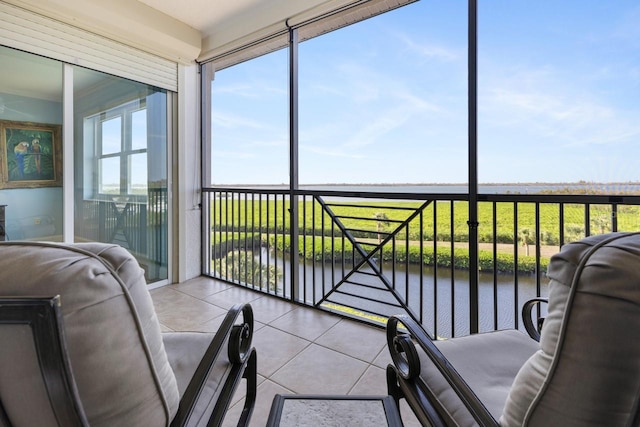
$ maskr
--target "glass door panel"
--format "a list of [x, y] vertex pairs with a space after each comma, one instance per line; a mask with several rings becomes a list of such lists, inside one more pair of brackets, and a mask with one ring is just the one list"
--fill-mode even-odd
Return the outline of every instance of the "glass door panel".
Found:
[[120, 244], [130, 251], [144, 269], [148, 283], [168, 279], [168, 208], [167, 183], [167, 91], [105, 74], [77, 67], [74, 71], [75, 181], [75, 241], [96, 241]]
[[22, 240], [61, 241], [63, 234], [62, 157], [62, 66], [60, 62], [5, 47], [0, 47], [0, 67], [2, 71], [0, 82], [0, 156], [2, 163], [0, 177], [0, 205], [5, 205], [5, 233], [0, 233], [0, 240]]

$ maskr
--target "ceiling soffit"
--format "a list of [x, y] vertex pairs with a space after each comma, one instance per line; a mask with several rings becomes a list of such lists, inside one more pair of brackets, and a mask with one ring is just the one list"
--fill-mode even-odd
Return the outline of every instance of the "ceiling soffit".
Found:
[[19, 7], [130, 46], [179, 63], [191, 63], [199, 56], [201, 48], [201, 33], [187, 24], [135, 0], [0, 0], [6, 3]]
[[[288, 25], [306, 27], [300, 30], [301, 40], [315, 36], [400, 6], [415, 0], [235, 0], [231, 2], [227, 0], [53, 0], [0, 0], [77, 27], [179, 63], [190, 64], [195, 60], [203, 62], [286, 33]], [[283, 38], [270, 44], [281, 48]]]
[[204, 62], [212, 60], [215, 64], [215, 69], [220, 70], [247, 60], [275, 51], [284, 47], [288, 44], [288, 26], [298, 29], [298, 41], [301, 42], [389, 11], [418, 0], [365, 0], [355, 1], [351, 0], [341, 7], [332, 9], [320, 14], [318, 10], [310, 11], [293, 17], [284, 22], [259, 31], [202, 55], [199, 59]]

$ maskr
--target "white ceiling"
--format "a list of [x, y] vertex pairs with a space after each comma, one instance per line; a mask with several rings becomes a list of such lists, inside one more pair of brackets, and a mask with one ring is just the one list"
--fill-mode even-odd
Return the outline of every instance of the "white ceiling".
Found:
[[9, 3], [150, 52], [169, 59], [184, 63], [214, 55], [236, 47], [247, 40], [253, 41], [261, 35], [270, 35], [276, 30], [286, 29], [285, 23], [289, 18], [314, 17], [352, 3], [358, 0], [107, 0], [2, 0]]
[[287, 19], [308, 13], [318, 15], [330, 10], [338, 8], [347, 3], [353, 3], [355, 0], [179, 0], [136, 0], [146, 5], [178, 20], [199, 31], [201, 38], [201, 50], [200, 57], [206, 56], [208, 52], [224, 50], [224, 46], [246, 38], [252, 34], [277, 26], [284, 29]]
[[[125, 43], [182, 63], [187, 63], [216, 55], [275, 31], [286, 28], [285, 22], [290, 18], [300, 21], [355, 2], [355, 0], [100, 0], [2, 0], [20, 7]], [[42, 70], [57, 63], [36, 58], [21, 53], [2, 50], [0, 54], [4, 69], [3, 75], [8, 78], [0, 79], [0, 92], [40, 97], [44, 99], [57, 100], [61, 97], [59, 84], [61, 71], [59, 67], [49, 71]], [[51, 76], [47, 80], [42, 76]]]
[[253, 9], [260, 8], [264, 5], [274, 1], [266, 0], [185, 0], [180, 1], [170, 0], [138, 0], [138, 1], [177, 19], [204, 34], [209, 33], [212, 29], [230, 19], [235, 19], [239, 16], [245, 14]]

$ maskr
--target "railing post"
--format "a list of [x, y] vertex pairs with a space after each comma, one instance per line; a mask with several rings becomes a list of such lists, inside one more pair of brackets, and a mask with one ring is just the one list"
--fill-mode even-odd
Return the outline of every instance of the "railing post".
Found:
[[145, 257], [149, 257], [147, 241], [149, 229], [148, 221], [147, 217], [148, 201], [144, 204], [140, 203], [136, 205], [138, 212], [138, 229], [137, 231], [139, 240], [137, 249], [139, 253], [144, 254]]
[[478, 273], [478, 190], [477, 157], [477, 0], [469, 0], [468, 7], [468, 120], [469, 194], [469, 268], [470, 330], [471, 334], [479, 332], [479, 310]]
[[97, 201], [98, 207], [98, 230], [97, 241], [104, 242], [106, 241], [107, 231], [107, 214], [106, 210], [108, 207], [108, 202], [104, 201]]
[[290, 217], [290, 267], [291, 299], [297, 302], [302, 294], [299, 288], [300, 286], [299, 273], [299, 257], [298, 238], [299, 234], [298, 219], [298, 196], [296, 192], [299, 188], [298, 175], [298, 32], [296, 28], [289, 28], [289, 104], [290, 112], [289, 123], [290, 163], [289, 167], [290, 179], [290, 193], [289, 197], [290, 205], [289, 209]]

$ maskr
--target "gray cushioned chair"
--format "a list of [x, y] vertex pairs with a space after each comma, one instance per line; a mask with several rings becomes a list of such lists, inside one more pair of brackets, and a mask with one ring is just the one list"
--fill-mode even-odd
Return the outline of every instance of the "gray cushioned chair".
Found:
[[256, 354], [251, 345], [253, 316], [250, 305], [237, 305], [230, 309], [216, 334], [175, 332], [162, 333], [141, 268], [129, 252], [115, 244], [87, 243], [70, 245], [29, 242], [2, 242], [0, 246], [0, 426], [134, 426], [221, 425], [234, 393], [244, 378], [247, 386], [246, 401], [238, 425], [247, 425], [255, 402], [256, 378]]
[[486, 426], [639, 426], [640, 422], [639, 408], [640, 392], [640, 233], [614, 233], [590, 237], [564, 246], [559, 254], [552, 257], [548, 270], [549, 283], [548, 313], [542, 325], [534, 327], [530, 310], [538, 300], [525, 305], [524, 319], [529, 335], [515, 330], [498, 331], [433, 342], [418, 324], [406, 316], [395, 316], [390, 319], [387, 328], [388, 344], [394, 363], [387, 368], [388, 392], [398, 399], [405, 398], [420, 420], [433, 425]]

